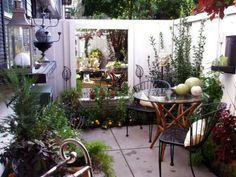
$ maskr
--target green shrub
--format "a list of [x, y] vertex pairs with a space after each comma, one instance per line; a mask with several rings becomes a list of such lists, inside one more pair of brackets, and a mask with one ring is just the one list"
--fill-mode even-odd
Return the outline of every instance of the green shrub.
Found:
[[189, 25], [186, 18], [182, 18], [184, 19], [180, 19], [180, 22], [178, 28], [177, 26], [177, 31], [179, 31], [175, 34], [173, 34], [174, 50], [172, 59], [171, 66], [173, 70], [173, 75], [174, 83], [177, 84], [184, 83], [187, 78], [190, 77], [192, 69], [192, 66], [190, 62], [191, 39], [191, 37], [189, 33]]
[[91, 141], [87, 143], [85, 145], [91, 157], [93, 165], [95, 168], [94, 170], [102, 171], [105, 175], [107, 177], [115, 177], [113, 166], [113, 159], [111, 155], [107, 154], [107, 150], [109, 149], [109, 146], [108, 146], [104, 143], [100, 141]]
[[208, 72], [206, 75], [201, 77], [202, 85], [202, 90], [205, 95], [207, 100], [210, 102], [219, 102], [221, 100], [223, 93], [223, 86], [220, 81], [219, 78], [219, 73], [215, 72]]
[[70, 138], [77, 138], [81, 136], [77, 130], [73, 130], [70, 126], [68, 118], [67, 118], [63, 108], [60, 107], [58, 103], [54, 102], [50, 104], [49, 104], [43, 109], [41, 114], [40, 117], [40, 121], [38, 122], [39, 126], [37, 127], [41, 127], [40, 133], [41, 131], [42, 135], [43, 133], [49, 130], [55, 133], [56, 136], [58, 136], [63, 139]]
[[196, 46], [193, 46], [193, 61], [192, 65], [193, 65], [192, 69], [192, 73], [191, 75], [195, 77], [200, 77], [200, 76], [202, 73], [203, 68], [202, 63], [204, 51], [205, 42], [206, 38], [203, 33], [204, 31], [204, 22], [202, 19], [201, 24], [201, 26], [199, 32], [198, 42]]
[[78, 89], [69, 89], [64, 91], [60, 94], [59, 101], [62, 105], [65, 111], [67, 117], [70, 118], [72, 116], [78, 116], [79, 109], [81, 105], [80, 104], [80, 100], [79, 102], [80, 93], [76, 90]]
[[22, 72], [20, 73], [13, 70], [6, 70], [4, 74], [4, 78], [6, 83], [12, 90], [13, 94], [11, 98], [9, 105], [12, 109], [14, 113], [3, 119], [0, 121], [3, 121], [1, 129], [6, 132], [13, 134], [16, 141], [27, 140], [40, 139], [42, 135], [37, 133], [35, 130], [37, 129], [38, 116], [41, 109], [40, 102], [39, 103], [40, 90], [36, 90], [32, 91], [31, 88], [36, 78], [31, 79], [25, 76], [27, 71], [22, 70]]

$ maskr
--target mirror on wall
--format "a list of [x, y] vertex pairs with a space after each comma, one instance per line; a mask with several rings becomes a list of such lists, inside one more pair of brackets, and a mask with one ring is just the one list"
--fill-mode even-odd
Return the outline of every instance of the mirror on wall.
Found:
[[79, 82], [81, 86], [84, 90], [88, 89], [90, 90], [96, 88], [104, 88], [108, 89], [121, 90], [127, 82], [128, 70], [128, 56], [127, 58], [128, 50], [128, 30], [99, 29], [76, 29], [75, 36], [75, 52], [77, 67], [77, 83]]

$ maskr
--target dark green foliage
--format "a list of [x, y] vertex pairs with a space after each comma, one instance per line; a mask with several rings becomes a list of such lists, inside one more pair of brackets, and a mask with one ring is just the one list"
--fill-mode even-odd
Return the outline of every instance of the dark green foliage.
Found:
[[76, 79], [76, 90], [80, 96], [82, 93], [82, 82], [80, 78]]
[[179, 13], [180, 17], [186, 17], [192, 15], [193, 9], [195, 4], [193, 0], [182, 0], [182, 2], [180, 8], [180, 15]]
[[63, 91], [60, 96], [60, 103], [62, 103], [62, 106], [64, 109], [67, 117], [69, 118], [73, 116], [78, 116], [78, 113], [81, 106], [79, 101], [80, 93], [76, 90], [78, 89], [69, 89], [64, 91]]
[[126, 112], [126, 107], [127, 99], [125, 99], [125, 95], [126, 97], [127, 93], [122, 93], [122, 92], [117, 95], [120, 96], [120, 98], [116, 106], [115, 110], [115, 114], [113, 115], [114, 119], [115, 125], [118, 125], [119, 127], [119, 123], [123, 123], [122, 124], [125, 122]]
[[38, 112], [39, 114], [41, 108], [39, 102], [39, 97], [40, 93], [39, 90], [37, 90], [31, 91], [32, 84], [34, 83], [34, 79], [30, 79], [26, 77], [25, 76], [26, 72], [24, 70], [21, 74], [17, 74], [14, 70], [7, 70], [4, 77], [7, 85], [11, 88], [14, 94], [13, 95], [11, 99], [11, 104], [9, 105], [12, 109], [14, 112], [14, 114], [7, 117], [7, 118], [3, 119], [4, 123], [1, 125], [6, 126], [2, 128], [4, 129], [8, 132], [15, 135], [15, 137], [16, 141], [21, 140], [32, 140], [41, 136], [41, 135], [36, 133], [37, 125], [35, 124], [38, 120]]
[[[191, 11], [193, 6], [193, 2], [190, 0], [181, 0], [177, 1], [163, 0], [156, 0], [154, 1], [150, 1], [152, 2], [150, 6], [151, 6], [150, 8], [153, 12], [153, 14], [151, 18], [160, 19], [176, 19], [180, 17], [181, 13], [181, 9], [184, 9], [184, 15], [187, 16], [191, 15]], [[144, 13], [143, 15], [145, 15]], [[149, 15], [148, 17], [150, 17]]]
[[186, 16], [190, 15], [194, 4], [192, 0], [177, 0], [179, 1], [171, 0], [173, 1], [167, 0], [148, 0], [150, 1], [142, 0], [127, 0], [129, 1], [121, 0], [96, 0], [98, 1], [90, 0], [83, 0], [83, 4], [85, 7], [85, 16], [101, 17], [102, 16], [108, 18], [108, 17], [112, 18], [135, 19], [175, 19], [180, 17], [181, 8], [182, 9], [184, 9], [184, 13]]
[[68, 119], [63, 108], [61, 108], [59, 104], [55, 102], [50, 104], [49, 104], [45, 107], [43, 109], [41, 113], [39, 122], [38, 123], [39, 131], [43, 134], [47, 133], [49, 131], [53, 133], [53, 134], [50, 135], [55, 135], [50, 138], [54, 138], [57, 136], [62, 139], [71, 138], [79, 138], [80, 136], [79, 132], [77, 130], [73, 130], [70, 126]]
[[13, 138], [9, 145], [5, 147], [3, 153], [0, 155], [2, 163], [6, 164], [7, 162], [14, 163], [15, 167], [19, 173], [17, 176], [21, 177], [26, 176], [36, 177], [40, 176], [44, 172], [50, 169], [51, 165], [55, 164], [55, 158], [56, 154], [50, 148], [49, 142], [47, 138], [49, 134], [47, 134], [41, 129], [42, 125], [40, 123], [40, 113], [42, 108], [39, 103], [39, 97], [40, 93], [39, 90], [33, 90], [31, 89], [34, 79], [29, 79], [27, 76], [27, 72], [22, 71], [6, 70], [4, 76], [7, 85], [11, 88], [13, 92], [13, 96], [10, 105], [14, 113], [3, 120], [1, 124], [1, 129], [5, 133], [9, 133], [13, 135]]
[[204, 21], [201, 21], [201, 27], [199, 31], [199, 34], [197, 46], [193, 46], [193, 63], [192, 72], [192, 76], [196, 77], [200, 77], [200, 76], [202, 72], [203, 67], [202, 66], [202, 62], [204, 50], [205, 41], [206, 37], [203, 35], [204, 29]]
[[200, 149], [202, 150], [196, 151], [196, 152], [192, 154], [193, 163], [196, 165], [198, 165], [204, 162], [209, 161], [209, 162], [213, 161], [215, 157], [215, 153], [216, 145], [213, 141], [212, 138], [212, 136], [209, 136], [209, 137], [205, 143], [204, 143], [202, 148]]
[[191, 41], [191, 37], [189, 33], [189, 25], [186, 19], [187, 18], [182, 18], [181, 17], [180, 22], [177, 28], [177, 32], [173, 35], [174, 48], [174, 52], [171, 65], [173, 70], [173, 77], [175, 85], [186, 82], [184, 81], [191, 76], [192, 66], [190, 60]]
[[110, 17], [115, 18], [119, 17], [123, 12], [124, 10], [124, 8], [126, 8], [128, 3], [126, 2], [128, 1], [121, 0], [117, 1], [111, 0], [95, 0], [97, 1], [91, 0], [83, 0], [82, 2], [85, 7], [85, 11], [84, 15], [87, 16], [98, 16], [102, 14], [103, 14]]

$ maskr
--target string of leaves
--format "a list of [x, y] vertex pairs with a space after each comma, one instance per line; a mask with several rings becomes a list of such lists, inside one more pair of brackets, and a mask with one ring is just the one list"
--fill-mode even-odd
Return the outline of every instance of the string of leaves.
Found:
[[[172, 80], [170, 76], [171, 70], [170, 64], [168, 64], [165, 66], [160, 66], [159, 56], [158, 55], [158, 51], [157, 49], [158, 47], [156, 43], [156, 39], [152, 36], [150, 38], [150, 43], [153, 49], [154, 53], [154, 59], [152, 62], [150, 56], [148, 56], [147, 63], [148, 61], [149, 74], [151, 78], [165, 80], [169, 82], [172, 86]], [[161, 31], [159, 34], [159, 39], [160, 49], [164, 50], [164, 39], [163, 34]]]
[[199, 32], [198, 42], [196, 46], [193, 46], [193, 61], [192, 66], [193, 64], [192, 71], [192, 76], [196, 77], [200, 77], [201, 74], [203, 69], [202, 64], [204, 49], [205, 42], [206, 38], [203, 33], [204, 33], [204, 22], [206, 22], [202, 20], [201, 22], [201, 26]]
[[187, 78], [191, 75], [192, 66], [190, 60], [191, 40], [192, 42], [191, 37], [189, 33], [189, 24], [186, 19], [187, 18], [181, 18], [180, 21], [179, 25], [177, 27], [177, 32], [173, 34], [174, 50], [172, 58], [173, 78], [173, 80], [175, 84], [184, 83]]
[[148, 56], [147, 63], [148, 61], [149, 75], [154, 78], [159, 78], [157, 77], [161, 76], [161, 72], [159, 68], [160, 68], [158, 58], [158, 53], [156, 45], [158, 44], [156, 44], [156, 40], [152, 35], [150, 38], [150, 43], [153, 49], [154, 53], [154, 59], [155, 57], [154, 61], [151, 61], [150, 56]]
[[164, 49], [164, 44], [163, 33], [161, 31], [159, 34], [160, 41], [159, 39], [160, 43], [160, 48], [163, 49]]

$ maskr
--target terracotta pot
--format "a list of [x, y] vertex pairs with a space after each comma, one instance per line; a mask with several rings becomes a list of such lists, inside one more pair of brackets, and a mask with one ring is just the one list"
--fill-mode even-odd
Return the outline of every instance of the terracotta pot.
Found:
[[89, 97], [90, 95], [90, 99], [95, 99], [96, 97], [96, 93], [94, 92], [90, 92]]
[[105, 98], [105, 94], [106, 96], [105, 91], [101, 90], [99, 93], [99, 97], [100, 96], [103, 98]]
[[116, 92], [114, 91], [110, 91], [109, 95], [110, 95], [111, 98], [114, 98], [116, 96]]

